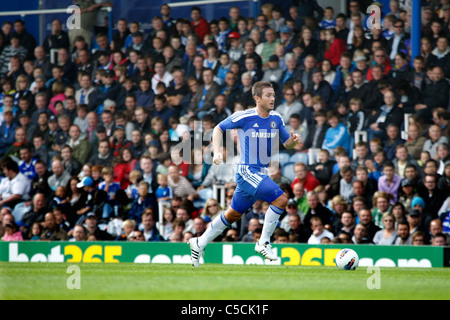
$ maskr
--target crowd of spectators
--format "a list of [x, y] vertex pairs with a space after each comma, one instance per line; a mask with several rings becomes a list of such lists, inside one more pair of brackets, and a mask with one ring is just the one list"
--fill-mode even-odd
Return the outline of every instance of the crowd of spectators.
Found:
[[[232, 113], [254, 107], [251, 88], [256, 81], [270, 81], [276, 89], [276, 108], [289, 129], [301, 135], [303, 142], [293, 150], [283, 150], [269, 168], [270, 176], [289, 195], [288, 205], [274, 234], [274, 242], [379, 244], [384, 245], [448, 245], [450, 230], [450, 157], [449, 153], [450, 5], [447, 1], [423, 1], [421, 54], [411, 58], [411, 11], [396, 0], [390, 1], [380, 24], [367, 28], [366, 2], [349, 0], [348, 12], [336, 12], [333, 7], [321, 8], [315, 0], [294, 1], [288, 12], [266, 3], [256, 17], [243, 17], [238, 7], [231, 7], [227, 16], [207, 22], [199, 7], [191, 7], [191, 17], [172, 19], [170, 5], [161, 5], [160, 14], [151, 19], [151, 30], [143, 32], [139, 22], [118, 19], [111, 40], [100, 7], [113, 5], [109, 2], [80, 0], [82, 28], [65, 32], [59, 19], [52, 22], [51, 32], [39, 46], [22, 21], [4, 22], [0, 34], [0, 164], [2, 172], [0, 187], [1, 223], [0, 235], [3, 240], [62, 240], [187, 241], [189, 237], [201, 235], [212, 219], [224, 209], [211, 191], [215, 183], [225, 186], [225, 206], [229, 205], [235, 186], [233, 163], [212, 167], [207, 154], [213, 128]], [[215, 241], [258, 241], [268, 203], [257, 201], [241, 220]], [[176, 164], [172, 156], [180, 142], [192, 141], [191, 159]], [[225, 157], [236, 158], [226, 150]]]

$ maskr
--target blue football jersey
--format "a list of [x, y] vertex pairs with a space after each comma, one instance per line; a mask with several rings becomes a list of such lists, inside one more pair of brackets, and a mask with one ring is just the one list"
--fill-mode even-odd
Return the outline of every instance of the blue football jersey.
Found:
[[238, 129], [239, 140], [240, 144], [240, 157], [239, 164], [257, 168], [266, 168], [269, 166], [272, 153], [279, 151], [279, 140], [284, 144], [289, 139], [290, 135], [287, 130], [280, 114], [275, 111], [271, 111], [268, 117], [264, 118], [258, 115], [256, 108], [252, 108], [244, 111], [238, 111], [218, 124], [223, 133], [227, 130]]

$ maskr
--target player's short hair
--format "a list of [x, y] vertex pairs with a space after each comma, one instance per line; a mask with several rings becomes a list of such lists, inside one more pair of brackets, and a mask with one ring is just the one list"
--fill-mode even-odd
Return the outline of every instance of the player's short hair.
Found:
[[252, 88], [252, 96], [255, 97], [255, 96], [262, 97], [262, 93], [265, 88], [273, 88], [272, 84], [269, 82], [261, 81], [259, 81], [255, 83]]

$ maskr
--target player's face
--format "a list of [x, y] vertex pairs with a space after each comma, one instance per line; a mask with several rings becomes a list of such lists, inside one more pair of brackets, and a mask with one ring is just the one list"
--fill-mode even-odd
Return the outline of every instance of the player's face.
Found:
[[256, 102], [258, 103], [259, 107], [268, 112], [274, 109], [275, 95], [273, 88], [264, 88], [262, 94], [262, 96], [256, 98]]

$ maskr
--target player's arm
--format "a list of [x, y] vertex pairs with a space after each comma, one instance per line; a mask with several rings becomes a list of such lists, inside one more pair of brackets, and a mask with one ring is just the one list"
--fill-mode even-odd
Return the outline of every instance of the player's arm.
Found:
[[294, 134], [292, 130], [290, 133], [290, 137], [285, 141], [283, 145], [284, 145], [285, 148], [288, 149], [294, 148], [297, 144], [302, 143], [302, 140], [299, 134]]
[[213, 152], [214, 156], [213, 157], [213, 163], [217, 165], [223, 162], [223, 151], [222, 146], [223, 136], [223, 132], [219, 125], [218, 125], [214, 127], [212, 141], [213, 148]]

